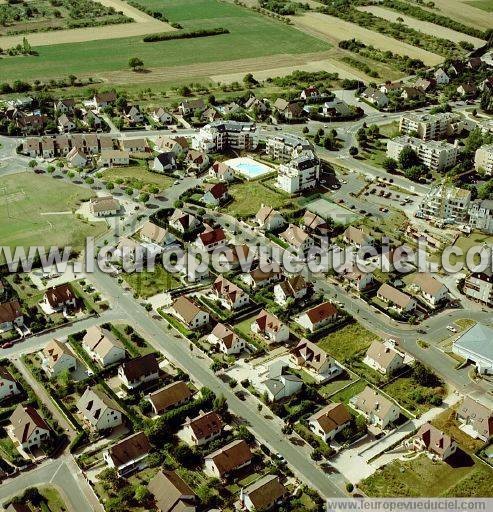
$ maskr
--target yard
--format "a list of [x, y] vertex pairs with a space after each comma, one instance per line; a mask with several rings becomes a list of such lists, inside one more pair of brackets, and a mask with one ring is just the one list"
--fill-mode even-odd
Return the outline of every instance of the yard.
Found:
[[365, 350], [370, 346], [371, 342], [378, 337], [358, 323], [351, 323], [334, 332], [329, 333], [316, 344], [336, 359], [341, 362], [347, 361], [357, 354]]
[[463, 251], [464, 256], [455, 257], [453, 256], [450, 257], [450, 262], [455, 265], [458, 262], [465, 262], [465, 256], [470, 249], [477, 246], [481, 247], [484, 245], [493, 245], [493, 236], [489, 236], [483, 233], [475, 232], [468, 235], [463, 235], [458, 238], [454, 246], [456, 248], [458, 248]]
[[163, 174], [155, 173], [148, 170], [143, 162], [131, 161], [135, 164], [127, 167], [116, 167], [108, 169], [103, 172], [103, 179], [115, 183], [121, 183], [131, 188], [145, 192], [152, 192], [153, 187], [156, 187], [162, 190], [169, 188], [173, 182], [172, 178]]
[[70, 246], [75, 249], [80, 249], [84, 247], [86, 238], [90, 236], [97, 236], [106, 231], [106, 222], [89, 222], [74, 215], [74, 210], [78, 208], [82, 201], [88, 201], [94, 194], [88, 190], [50, 178], [29, 173], [22, 173], [3, 177], [0, 181], [0, 189], [2, 193], [2, 199], [0, 203], [0, 216], [3, 220], [0, 225], [0, 239], [3, 245], [12, 247], [51, 246], [65, 247]]
[[[216, 0], [170, 0], [166, 2], [139, 0], [147, 7], [164, 12], [171, 23], [179, 23], [185, 30], [204, 29], [224, 27], [231, 33], [218, 36], [145, 43], [140, 36], [37, 47], [38, 56], [8, 58], [1, 61], [0, 72], [5, 82], [26, 77], [43, 79], [65, 76], [71, 73], [76, 75], [97, 76], [106, 73], [111, 77], [111, 72], [128, 72], [128, 59], [137, 56], [145, 63], [146, 68], [159, 68], [199, 64], [210, 65], [210, 74], [215, 73], [213, 62], [230, 61], [240, 59], [266, 57], [270, 55], [316, 53], [328, 50], [331, 45], [299, 31], [283, 23], [258, 14], [242, 7]], [[147, 80], [152, 81], [151, 73]]]
[[246, 217], [255, 215], [260, 208], [262, 204], [266, 204], [276, 209], [282, 208], [290, 203], [290, 196], [280, 191], [279, 192], [267, 187], [261, 181], [251, 181], [232, 185], [229, 189], [230, 193], [235, 200], [226, 207], [226, 212], [236, 217]]
[[444, 462], [433, 462], [426, 455], [422, 455], [417, 458], [405, 462], [397, 460], [379, 470], [370, 477], [361, 482], [359, 486], [366, 495], [373, 497], [418, 497], [459, 496], [470, 497], [475, 496], [488, 497], [493, 496], [493, 489], [490, 482], [493, 477], [493, 470], [484, 464], [479, 462], [475, 463], [466, 456], [458, 464], [450, 465]]
[[340, 402], [348, 404], [350, 399], [354, 396], [360, 393], [367, 385], [366, 381], [365, 382], [362, 378], [338, 392], [334, 395], [330, 397], [332, 402]]
[[129, 284], [135, 294], [142, 298], [146, 299], [159, 293], [165, 292], [180, 286], [180, 282], [176, 276], [166, 271], [162, 265], [155, 265], [154, 271], [148, 271], [136, 272], [129, 274], [126, 273], [122, 274], [123, 279]]

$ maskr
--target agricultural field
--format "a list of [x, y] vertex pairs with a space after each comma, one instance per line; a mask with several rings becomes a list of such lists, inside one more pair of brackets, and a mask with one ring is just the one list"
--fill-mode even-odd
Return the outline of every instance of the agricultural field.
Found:
[[490, 0], [470, 0], [465, 3], [475, 8], [481, 9], [488, 12], [493, 12], [493, 5]]
[[378, 17], [383, 18], [389, 21], [396, 22], [399, 18], [403, 20], [402, 23], [409, 27], [427, 34], [446, 39], [459, 43], [461, 41], [466, 41], [474, 45], [476, 48], [484, 45], [486, 42], [481, 39], [441, 26], [430, 22], [420, 20], [389, 9], [378, 6], [365, 6], [357, 8], [360, 10], [371, 13]]
[[489, 29], [493, 27], [493, 3], [489, 0], [435, 0], [434, 3], [436, 7], [432, 12], [438, 12], [443, 15], [472, 26], [483, 29]]
[[47, 247], [52, 246], [71, 246], [75, 248], [82, 248], [87, 236], [97, 236], [106, 230], [106, 222], [88, 222], [75, 216], [74, 212], [82, 202], [90, 199], [94, 194], [87, 190], [71, 184], [63, 183], [55, 179], [30, 173], [22, 173], [3, 177], [0, 183], [0, 239], [3, 245], [12, 247], [19, 246], [25, 247], [43, 245]]
[[[40, 79], [65, 76], [70, 74], [106, 78], [106, 73], [128, 71], [128, 58], [136, 56], [143, 59], [146, 69], [153, 71], [142, 75], [152, 82], [151, 75], [160, 69], [177, 66], [196, 65], [207, 66], [209, 74], [217, 73], [217, 68], [210, 63], [243, 59], [267, 57], [273, 55], [299, 55], [307, 52], [314, 53], [326, 51], [330, 48], [330, 44], [300, 32], [287, 25], [232, 4], [225, 4], [216, 0], [174, 0], [160, 3], [170, 22], [178, 23], [187, 30], [223, 27], [229, 30], [230, 34], [194, 39], [171, 40], [145, 44], [140, 36], [44, 46], [37, 47], [30, 38], [31, 45], [39, 52], [38, 56], [4, 58], [0, 63], [0, 73], [4, 81], [28, 77]], [[140, 74], [129, 72], [126, 76], [129, 83]], [[188, 78], [195, 76], [193, 69], [188, 72]]]

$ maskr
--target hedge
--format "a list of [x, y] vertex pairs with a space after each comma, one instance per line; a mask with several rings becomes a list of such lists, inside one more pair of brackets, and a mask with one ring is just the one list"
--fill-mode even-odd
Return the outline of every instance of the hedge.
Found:
[[219, 28], [207, 29], [185, 32], [175, 32], [161, 33], [149, 35], [143, 38], [143, 42], [156, 42], [179, 39], [198, 38], [224, 34], [228, 34], [230, 30], [220, 27]]

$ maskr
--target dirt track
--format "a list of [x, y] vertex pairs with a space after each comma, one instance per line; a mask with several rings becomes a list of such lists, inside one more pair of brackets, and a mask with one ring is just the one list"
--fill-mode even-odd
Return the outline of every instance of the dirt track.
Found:
[[355, 38], [368, 45], [372, 45], [383, 50], [389, 50], [399, 54], [421, 59], [425, 64], [430, 66], [438, 64], [444, 60], [441, 56], [399, 41], [393, 38], [340, 19], [335, 17], [315, 12], [309, 12], [301, 16], [293, 16], [291, 18], [295, 26], [304, 31], [316, 37], [322, 38], [334, 44], [346, 39]]
[[449, 29], [445, 27], [404, 15], [398, 12], [378, 6], [365, 6], [357, 8], [361, 11], [369, 12], [381, 18], [394, 22], [396, 22], [397, 18], [401, 18], [405, 21], [403, 23], [409, 27], [427, 34], [449, 40], [457, 43], [461, 41], [467, 41], [474, 45], [476, 48], [484, 45], [485, 41], [481, 39]]

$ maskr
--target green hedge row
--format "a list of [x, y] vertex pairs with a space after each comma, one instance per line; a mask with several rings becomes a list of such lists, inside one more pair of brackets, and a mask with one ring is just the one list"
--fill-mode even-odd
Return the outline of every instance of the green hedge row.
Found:
[[198, 30], [194, 31], [184, 32], [174, 32], [160, 33], [149, 35], [143, 38], [143, 42], [156, 42], [179, 39], [198, 38], [224, 34], [228, 34], [230, 30], [220, 27], [219, 28]]

